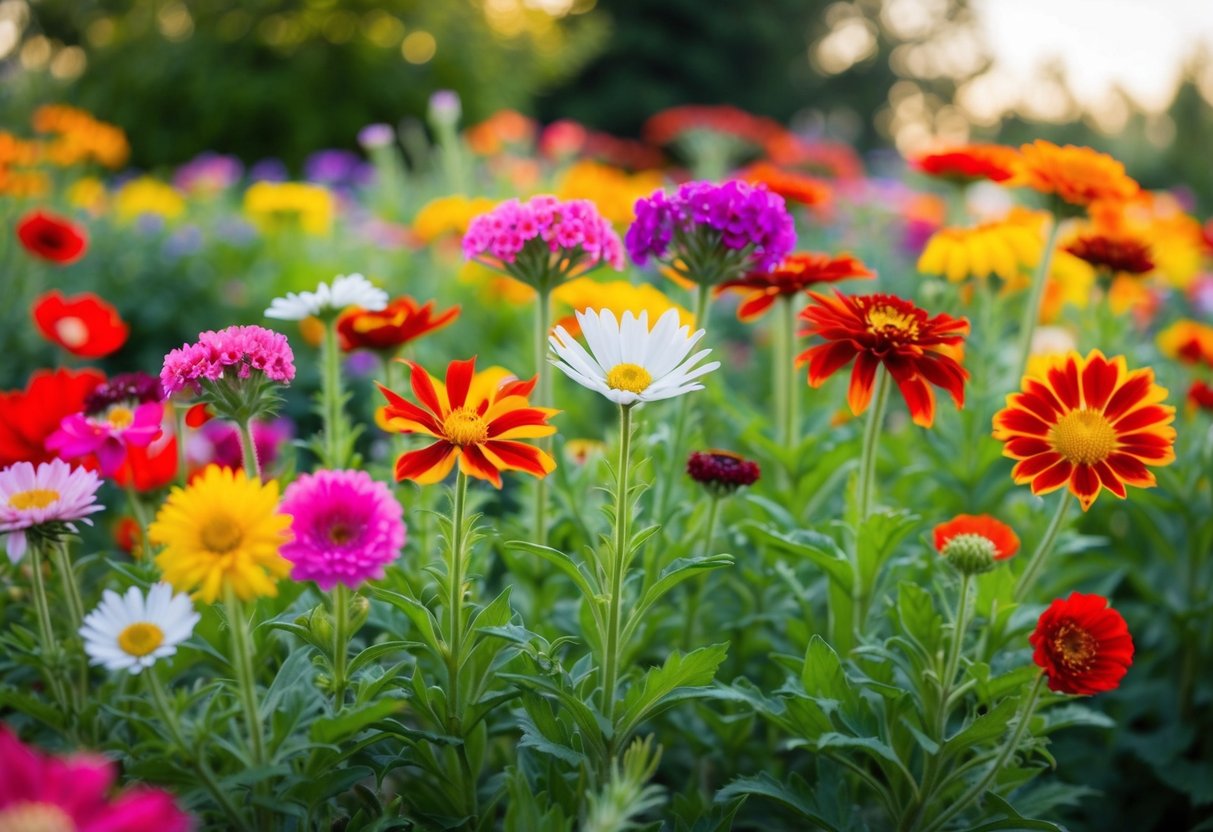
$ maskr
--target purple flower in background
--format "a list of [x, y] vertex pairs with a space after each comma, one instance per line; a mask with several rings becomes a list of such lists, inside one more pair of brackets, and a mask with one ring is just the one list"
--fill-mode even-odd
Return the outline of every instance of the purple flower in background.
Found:
[[163, 254], [170, 259], [177, 259], [198, 252], [203, 247], [204, 239], [201, 229], [195, 225], [185, 225], [178, 229], [165, 240], [163, 247]]
[[367, 150], [389, 146], [395, 141], [395, 132], [390, 125], [382, 123], [373, 123], [362, 128], [358, 134], [358, 143]]
[[243, 175], [243, 164], [234, 156], [219, 154], [207, 151], [201, 154], [178, 168], [173, 178], [173, 183], [178, 189], [188, 192], [216, 193], [237, 183]]
[[253, 181], [284, 182], [289, 179], [289, 174], [285, 164], [278, 158], [266, 158], [254, 163], [249, 171], [249, 178]]
[[434, 91], [429, 100], [428, 109], [428, 115], [431, 122], [454, 125], [461, 118], [461, 99], [455, 91], [447, 89]]
[[374, 168], [357, 154], [351, 151], [336, 149], [316, 151], [306, 159], [304, 170], [305, 178], [309, 181], [335, 187], [355, 187], [369, 184], [374, 175]]
[[[234, 469], [242, 469], [243, 457], [237, 426], [229, 422], [212, 419], [189, 437], [187, 453], [191, 468], [213, 464]], [[257, 457], [264, 469], [270, 469], [279, 459], [283, 449], [294, 438], [294, 424], [289, 418], [281, 417], [267, 421], [253, 419], [251, 427]]]
[[752, 271], [771, 269], [793, 250], [796, 240], [794, 225], [782, 198], [763, 187], [736, 180], [717, 185], [703, 180], [682, 184], [672, 195], [660, 191], [635, 203], [636, 218], [627, 231], [626, 243], [629, 254], [637, 264], [643, 265], [651, 258], [676, 270], [685, 277], [700, 284], [716, 284]]

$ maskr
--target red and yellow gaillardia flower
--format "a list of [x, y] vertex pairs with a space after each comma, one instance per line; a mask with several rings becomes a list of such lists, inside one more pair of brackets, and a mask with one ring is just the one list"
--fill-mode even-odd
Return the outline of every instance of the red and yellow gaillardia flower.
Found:
[[1034, 649], [1034, 661], [1047, 675], [1049, 688], [1056, 692], [1077, 695], [1091, 695], [1116, 689], [1132, 664], [1134, 645], [1126, 623], [1122, 616], [1108, 606], [1108, 600], [1101, 595], [1073, 593], [1067, 599], [1055, 599], [1039, 618], [1037, 625], [1029, 640]]
[[789, 255], [771, 271], [755, 271], [743, 277], [723, 282], [716, 289], [717, 294], [730, 289], [744, 293], [745, 297], [737, 311], [737, 318], [744, 322], [753, 321], [765, 314], [779, 296], [792, 297], [819, 284], [834, 283], [853, 278], [870, 279], [875, 277], [875, 273], [859, 260], [848, 254], [831, 255], [817, 252], [801, 252]]
[[1052, 359], [1039, 375], [1024, 376], [1021, 391], [1007, 396], [1007, 406], [994, 416], [994, 437], [1005, 443], [1004, 455], [1019, 461], [1011, 473], [1017, 484], [1030, 483], [1034, 494], [1045, 494], [1067, 485], [1086, 511], [1103, 488], [1124, 499], [1127, 485], [1152, 488], [1156, 480], [1147, 466], [1164, 466], [1174, 461], [1174, 407], [1162, 404], [1168, 392], [1156, 384], [1151, 368], [1129, 371], [1122, 356], [1109, 359], [1095, 349], [1084, 358], [1076, 352]]
[[911, 166], [928, 175], [964, 184], [981, 180], [1001, 182], [1013, 177], [1020, 154], [1012, 147], [989, 144], [971, 144], [955, 147], [943, 148], [936, 151], [919, 155], [910, 160]]
[[1021, 146], [1019, 164], [1015, 175], [1003, 182], [1006, 186], [1027, 187], [1047, 195], [1053, 195], [1069, 205], [1084, 207], [1098, 200], [1124, 201], [1133, 198], [1140, 190], [1138, 183], [1127, 175], [1122, 163], [1108, 155], [1089, 148], [1070, 145], [1059, 146], [1043, 139]]
[[816, 388], [837, 371], [854, 361], [847, 401], [854, 416], [863, 412], [870, 402], [879, 368], [883, 365], [897, 384], [916, 424], [930, 428], [935, 414], [935, 399], [932, 384], [947, 391], [958, 409], [964, 406], [964, 387], [968, 374], [959, 361], [963, 358], [963, 340], [970, 330], [968, 319], [956, 319], [942, 313], [932, 317], [909, 301], [889, 294], [846, 296], [836, 292], [834, 298], [810, 292], [812, 302], [799, 315], [808, 326], [798, 334], [823, 338], [826, 342], [804, 351], [797, 359], [797, 364], [809, 363], [808, 383]]
[[393, 353], [405, 345], [425, 335], [453, 323], [461, 311], [458, 305], [436, 314], [434, 300], [422, 305], [409, 296], [401, 296], [389, 302], [383, 310], [372, 311], [357, 307], [351, 307], [341, 314], [337, 321], [337, 332], [342, 350], [368, 349], [383, 352]]
[[1157, 343], [1160, 350], [1166, 357], [1188, 364], [1205, 364], [1213, 368], [1213, 326], [1189, 319], [1181, 319], [1160, 332], [1157, 337]]
[[427, 447], [402, 454], [396, 462], [396, 480], [411, 480], [423, 485], [443, 481], [458, 460], [461, 473], [490, 482], [500, 489], [502, 471], [517, 470], [542, 478], [555, 469], [555, 461], [543, 450], [516, 440], [538, 438], [554, 434], [557, 429], [546, 421], [559, 410], [531, 406], [527, 399], [537, 380], [519, 381], [492, 369], [475, 374], [475, 358], [449, 363], [444, 386], [418, 365], [410, 362], [412, 390], [418, 404], [411, 403], [382, 385], [378, 386], [388, 402], [383, 417], [388, 430], [429, 435], [437, 440]]

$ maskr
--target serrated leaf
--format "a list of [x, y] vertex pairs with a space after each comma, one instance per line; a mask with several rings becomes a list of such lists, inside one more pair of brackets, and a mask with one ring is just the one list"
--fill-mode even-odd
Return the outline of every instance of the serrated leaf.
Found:
[[617, 739], [625, 737], [651, 713], [661, 705], [663, 699], [681, 688], [711, 685], [717, 669], [727, 656], [728, 644], [716, 644], [684, 654], [677, 650], [671, 653], [661, 667], [651, 668], [646, 672], [642, 683], [631, 688], [623, 700], [617, 726]]
[[795, 813], [805, 820], [813, 824], [815, 828], [837, 832], [837, 828], [820, 815], [807, 785], [797, 778], [793, 780], [793, 785], [787, 785], [776, 780], [769, 774], [763, 773], [756, 776], [736, 778], [717, 792], [714, 799], [717, 804], [755, 796], [774, 801]]

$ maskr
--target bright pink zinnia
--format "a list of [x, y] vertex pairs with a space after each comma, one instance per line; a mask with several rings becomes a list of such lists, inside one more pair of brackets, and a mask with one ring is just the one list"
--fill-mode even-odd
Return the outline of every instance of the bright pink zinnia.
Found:
[[202, 390], [202, 382], [226, 378], [249, 379], [253, 371], [261, 372], [267, 379], [284, 384], [289, 383], [295, 376], [292, 351], [285, 335], [258, 326], [232, 326], [220, 331], [207, 331], [200, 334], [197, 342], [172, 351], [165, 357], [161, 380], [165, 395], [171, 396], [187, 390], [197, 396]]
[[397, 558], [406, 538], [403, 510], [386, 485], [373, 479], [364, 471], [322, 470], [310, 475], [302, 475], [286, 489], [279, 511], [292, 517], [293, 540], [281, 548], [282, 557], [294, 564], [290, 577], [297, 581], [313, 580], [322, 590], [329, 591], [339, 582], [354, 590], [367, 580], [383, 579], [385, 565]]
[[0, 726], [0, 830], [73, 830], [77, 832], [188, 832], [194, 826], [190, 817], [178, 808], [172, 795], [159, 789], [134, 787], [109, 800], [109, 794], [115, 780], [115, 768], [112, 762], [98, 755], [79, 754], [60, 758], [44, 754], [22, 742], [4, 726]]
[[162, 434], [163, 406], [160, 402], [147, 402], [132, 406], [127, 401], [108, 405], [103, 412], [95, 414], [77, 413], [64, 418], [59, 429], [46, 440], [46, 447], [57, 452], [61, 458], [71, 460], [92, 454], [96, 456], [102, 476], [113, 477], [126, 460], [129, 447], [145, 448]]
[[5, 538], [8, 557], [16, 564], [28, 549], [28, 536], [33, 533], [55, 537], [64, 529], [75, 532], [74, 521], [80, 521], [91, 525], [88, 515], [103, 509], [96, 501], [96, 493], [101, 483], [96, 473], [82, 468], [74, 468], [62, 459], [34, 466], [28, 462], [20, 462], [0, 471], [0, 536]]

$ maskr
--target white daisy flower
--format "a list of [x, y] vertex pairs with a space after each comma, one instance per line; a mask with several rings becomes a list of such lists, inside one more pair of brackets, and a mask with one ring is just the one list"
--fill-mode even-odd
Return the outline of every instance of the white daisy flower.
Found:
[[689, 326], [680, 326], [679, 312], [672, 309], [664, 313], [650, 331], [647, 311], [637, 317], [628, 310], [618, 322], [611, 310], [576, 312], [576, 317], [589, 348], [589, 353], [562, 326], [557, 326], [549, 340], [555, 355], [551, 362], [571, 379], [621, 405], [672, 398], [704, 387], [694, 380], [720, 367], [718, 360], [695, 367], [712, 350], [704, 349], [687, 358], [691, 348], [706, 334], [702, 328], [691, 335]]
[[145, 597], [137, 587], [130, 587], [122, 597], [112, 590], [105, 590], [101, 603], [84, 620], [80, 633], [84, 641], [84, 648], [92, 664], [104, 665], [110, 671], [128, 670], [134, 675], [153, 665], [157, 660], [175, 654], [178, 644], [190, 637], [200, 617], [194, 610], [188, 594], [174, 594], [171, 585], [161, 582], [153, 585]]
[[285, 320], [299, 320], [340, 311], [350, 306], [358, 306], [370, 311], [378, 311], [387, 307], [388, 293], [374, 285], [360, 273], [346, 276], [340, 275], [334, 279], [331, 286], [322, 281], [314, 292], [287, 293], [285, 297], [275, 298], [264, 314], [270, 318]]

